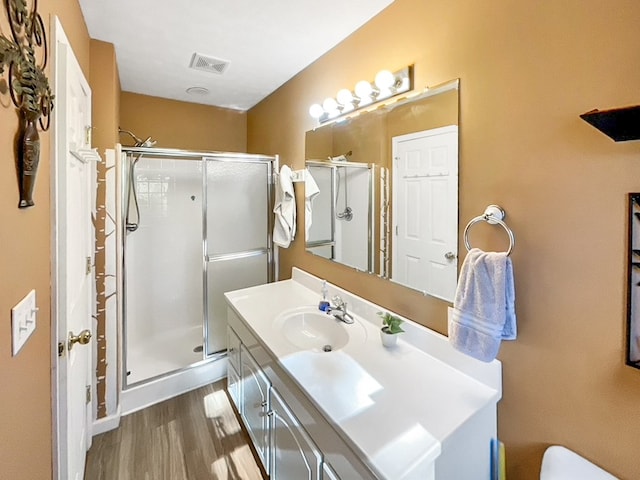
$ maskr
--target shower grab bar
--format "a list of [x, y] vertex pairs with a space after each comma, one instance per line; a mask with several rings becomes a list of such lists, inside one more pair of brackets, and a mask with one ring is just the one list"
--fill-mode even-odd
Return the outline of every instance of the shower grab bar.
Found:
[[336, 242], [331, 240], [316, 240], [318, 241], [314, 241], [306, 242], [305, 247], [308, 248], [312, 248], [324, 246], [336, 246]]
[[481, 221], [485, 221], [490, 224], [498, 224], [503, 227], [509, 238], [509, 247], [506, 253], [508, 257], [513, 249], [515, 242], [514, 233], [506, 224], [503, 220], [505, 216], [505, 212], [499, 205], [489, 205], [482, 215], [475, 217], [466, 225], [463, 236], [465, 246], [468, 252], [472, 248], [469, 243], [468, 232], [471, 226]]
[[212, 262], [233, 260], [253, 257], [258, 256], [265, 255], [269, 253], [269, 248], [262, 248], [260, 249], [255, 249], [241, 252], [225, 254], [207, 255], [207, 262]]
[[318, 160], [312, 159], [310, 160], [306, 160], [305, 163], [306, 165], [317, 166], [325, 166], [323, 167], [332, 166], [339, 166], [353, 168], [373, 168], [375, 164], [371, 163], [365, 163], [346, 161], [340, 161]]

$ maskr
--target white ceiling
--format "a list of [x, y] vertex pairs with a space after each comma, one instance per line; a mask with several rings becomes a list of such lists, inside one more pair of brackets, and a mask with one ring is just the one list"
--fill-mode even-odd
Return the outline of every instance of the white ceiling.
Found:
[[[349, 35], [390, 4], [393, 0], [85, 0], [79, 0], [91, 38], [114, 44], [123, 91], [241, 110], [249, 109]], [[222, 75], [190, 69], [189, 65], [195, 52], [228, 61], [229, 65]], [[209, 89], [208, 95], [189, 95], [185, 89], [195, 86]]]

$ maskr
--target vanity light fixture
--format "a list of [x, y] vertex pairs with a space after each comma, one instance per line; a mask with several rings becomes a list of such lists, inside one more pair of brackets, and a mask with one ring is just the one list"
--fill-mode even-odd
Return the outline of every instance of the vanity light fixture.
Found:
[[413, 89], [413, 67], [409, 66], [395, 72], [387, 70], [381, 70], [376, 76], [374, 82], [361, 81], [356, 84], [353, 91], [345, 88], [338, 91], [336, 97], [328, 97], [321, 104], [317, 103], [312, 105], [309, 109], [309, 114], [320, 122], [324, 123], [355, 111], [361, 108], [378, 103], [400, 94], [405, 93]]

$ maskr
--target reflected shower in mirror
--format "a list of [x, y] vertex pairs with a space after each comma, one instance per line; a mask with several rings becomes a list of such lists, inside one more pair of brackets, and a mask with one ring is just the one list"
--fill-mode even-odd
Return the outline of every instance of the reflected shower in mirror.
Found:
[[397, 283], [447, 301], [453, 301], [457, 281], [458, 233], [458, 106], [459, 80], [455, 79], [421, 93], [355, 116], [320, 127], [306, 133], [305, 144], [306, 166], [321, 190], [312, 203], [312, 223], [307, 235], [306, 246], [309, 252], [368, 273], [374, 273]]
[[312, 223], [309, 229], [306, 244], [307, 249], [313, 253], [363, 271], [372, 271], [373, 267], [374, 253], [371, 233], [373, 225], [373, 175], [374, 165], [336, 160], [329, 160], [324, 162], [314, 161], [307, 161], [308, 171], [316, 182], [320, 191], [313, 201]]

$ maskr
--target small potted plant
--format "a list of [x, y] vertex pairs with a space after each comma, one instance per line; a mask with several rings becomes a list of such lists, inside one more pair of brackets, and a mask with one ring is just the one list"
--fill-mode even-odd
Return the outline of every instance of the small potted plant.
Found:
[[382, 319], [382, 323], [383, 325], [380, 332], [381, 340], [385, 347], [391, 347], [395, 346], [397, 342], [398, 334], [405, 332], [400, 326], [403, 322], [403, 320], [397, 316], [391, 314], [387, 312], [378, 312], [378, 314]]

